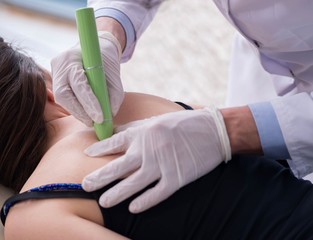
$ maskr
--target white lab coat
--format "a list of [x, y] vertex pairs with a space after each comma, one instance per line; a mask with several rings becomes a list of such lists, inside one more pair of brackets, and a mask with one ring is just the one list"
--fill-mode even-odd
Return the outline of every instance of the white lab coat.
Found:
[[[227, 105], [232, 106], [244, 105], [261, 101], [271, 101], [291, 158], [289, 163], [295, 175], [301, 177], [313, 172], [313, 58], [313, 1], [308, 0], [214, 0], [215, 4], [232, 25], [239, 31], [234, 44], [230, 72]], [[90, 0], [89, 3], [99, 4], [103, 7], [117, 8], [125, 13], [133, 23], [136, 36], [134, 43], [128, 45], [123, 57], [124, 61], [130, 58], [135, 46], [136, 41], [151, 21], [161, 1], [155, 0], [122, 0], [112, 1]]]
[[214, 0], [217, 6], [228, 20], [237, 28], [239, 33], [236, 37], [233, 50], [229, 81], [229, 89], [227, 101], [228, 106], [241, 105], [261, 101], [271, 101], [278, 119], [286, 144], [292, 160], [288, 161], [296, 176], [301, 177], [313, 172], [313, 68], [313, 2], [309, 0], [261, 0], [251, 0], [247, 1], [235, 0]]

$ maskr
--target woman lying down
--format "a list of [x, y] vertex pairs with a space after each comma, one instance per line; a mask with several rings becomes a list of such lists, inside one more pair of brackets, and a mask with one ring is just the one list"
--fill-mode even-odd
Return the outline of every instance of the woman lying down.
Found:
[[[313, 200], [312, 185], [305, 181], [294, 178], [288, 169], [273, 161], [265, 159], [258, 161], [250, 161], [249, 157], [239, 157], [226, 164], [222, 164], [209, 174], [188, 185], [160, 204], [140, 214], [131, 214], [128, 210], [128, 205], [133, 198], [128, 199], [114, 207], [106, 209], [99, 207], [98, 202], [100, 196], [105, 189], [90, 193], [84, 192], [80, 184], [85, 176], [105, 164], [116, 159], [116, 155], [94, 158], [87, 157], [82, 151], [97, 140], [93, 129], [87, 127], [70, 115], [60, 106], [55, 103], [51, 88], [51, 76], [34, 63], [32, 59], [14, 50], [6, 43], [0, 39], [0, 173], [1, 183], [21, 193], [8, 200], [2, 210], [1, 220], [5, 226], [5, 240], [38, 239], [76, 239], [176, 239], [272, 239], [271, 236], [278, 236], [282, 239], [304, 239], [312, 233]], [[188, 111], [181, 105], [158, 97], [136, 93], [127, 93], [123, 105], [114, 120], [115, 127], [128, 122], [174, 111]]]

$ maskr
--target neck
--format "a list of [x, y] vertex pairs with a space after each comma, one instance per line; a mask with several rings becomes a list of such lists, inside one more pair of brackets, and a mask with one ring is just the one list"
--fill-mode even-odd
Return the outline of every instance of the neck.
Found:
[[[71, 115], [63, 108], [52, 100], [47, 101], [45, 108], [45, 117], [48, 134], [47, 145], [47, 150], [62, 139], [75, 132], [87, 129], [85, 125]], [[51, 95], [52, 97], [52, 92]]]

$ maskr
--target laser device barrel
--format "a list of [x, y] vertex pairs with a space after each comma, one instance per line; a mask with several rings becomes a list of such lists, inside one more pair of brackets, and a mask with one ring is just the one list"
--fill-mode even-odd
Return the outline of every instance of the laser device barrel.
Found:
[[82, 55], [83, 66], [89, 83], [92, 89], [100, 104], [103, 114], [104, 120], [101, 124], [95, 123], [93, 125], [97, 136], [99, 140], [102, 140], [109, 137], [113, 135], [113, 127], [112, 116], [109, 97], [107, 87], [105, 74], [102, 61], [98, 36], [93, 8], [81, 8], [76, 11], [76, 22], [79, 35], [81, 49]]

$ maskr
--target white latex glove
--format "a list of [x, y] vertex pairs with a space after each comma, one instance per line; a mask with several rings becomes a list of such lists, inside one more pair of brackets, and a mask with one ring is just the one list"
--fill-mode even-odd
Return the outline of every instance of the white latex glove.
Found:
[[160, 180], [154, 187], [148, 190], [131, 202], [129, 210], [134, 213], [141, 212], [153, 206], [166, 199], [176, 191], [187, 184], [199, 178], [212, 170], [222, 162], [230, 160], [231, 156], [231, 152], [229, 140], [221, 113], [216, 108], [207, 108], [199, 110], [174, 112], [144, 120], [133, 122], [122, 127], [122, 131], [110, 138], [94, 144], [85, 151], [89, 156], [100, 156], [122, 152], [126, 152], [125, 154], [92, 173], [85, 178], [83, 182], [83, 188], [87, 191], [93, 191], [101, 188], [114, 180], [119, 179], [132, 172], [132, 174], [104, 193], [99, 200], [100, 205], [104, 207], [110, 207], [115, 205], [157, 180]]
[[[56, 102], [62, 106], [74, 116], [88, 126], [92, 126], [92, 122], [101, 123], [103, 120], [103, 116], [100, 105], [88, 83], [82, 64], [81, 51], [78, 43], [72, 48], [62, 53], [51, 61], [51, 65], [53, 82], [53, 90]], [[99, 40], [104, 69], [106, 77], [110, 101], [111, 109], [113, 116], [117, 113], [124, 97], [124, 92], [120, 77], [120, 68], [121, 46], [117, 39], [110, 32], [99, 32]]]

